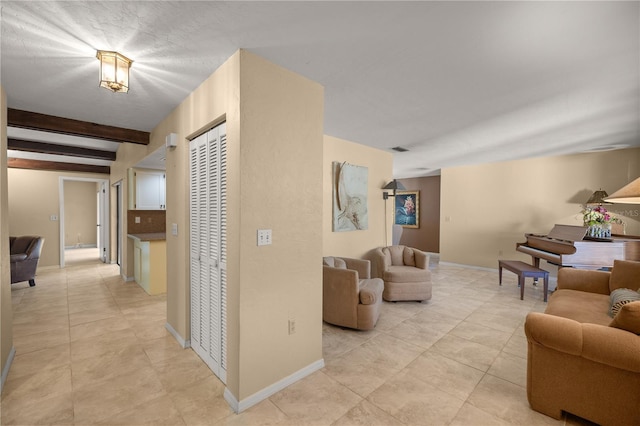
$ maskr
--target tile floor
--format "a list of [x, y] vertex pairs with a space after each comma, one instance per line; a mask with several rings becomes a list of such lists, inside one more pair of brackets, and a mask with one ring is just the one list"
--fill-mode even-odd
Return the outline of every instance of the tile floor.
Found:
[[54, 424], [58, 425], [115, 424], [132, 425], [475, 425], [590, 425], [584, 420], [569, 416], [560, 422], [531, 410], [526, 399], [526, 342], [522, 324], [528, 311], [544, 311], [541, 290], [527, 283], [524, 301], [520, 301], [515, 276], [506, 272], [502, 288], [497, 285], [497, 272], [434, 263], [433, 267], [433, 299], [426, 303], [385, 303], [376, 330], [367, 332], [345, 330], [325, 324], [323, 338], [325, 367], [237, 416], [222, 398], [224, 387], [191, 349], [183, 350], [164, 328], [166, 304], [165, 296], [149, 296], [134, 283], [121, 281], [117, 266], [94, 263], [41, 272], [33, 289], [25, 283], [12, 286], [14, 314], [13, 332], [16, 355], [6, 382], [0, 406], [2, 425]]

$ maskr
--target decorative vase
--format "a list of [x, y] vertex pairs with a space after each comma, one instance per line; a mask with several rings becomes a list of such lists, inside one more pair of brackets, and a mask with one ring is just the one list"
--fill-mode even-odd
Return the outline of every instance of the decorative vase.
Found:
[[611, 223], [604, 223], [600, 224], [591, 225], [588, 227], [587, 236], [594, 238], [611, 238]]

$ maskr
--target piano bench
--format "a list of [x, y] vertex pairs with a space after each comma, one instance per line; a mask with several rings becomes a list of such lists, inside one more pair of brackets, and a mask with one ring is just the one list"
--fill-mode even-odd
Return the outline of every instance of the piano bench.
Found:
[[544, 282], [544, 302], [547, 302], [547, 297], [549, 277], [549, 272], [521, 261], [505, 260], [499, 260], [499, 285], [502, 285], [502, 268], [506, 269], [514, 273], [518, 276], [518, 282], [520, 289], [521, 295], [520, 299], [523, 300], [524, 292], [524, 280], [528, 277], [536, 279], [543, 278]]

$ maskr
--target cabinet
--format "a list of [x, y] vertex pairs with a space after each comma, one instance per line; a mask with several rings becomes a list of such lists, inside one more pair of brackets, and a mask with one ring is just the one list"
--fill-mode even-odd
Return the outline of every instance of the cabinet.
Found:
[[166, 293], [166, 240], [154, 240], [146, 241], [136, 236], [130, 235], [128, 236], [134, 240], [134, 276], [135, 280], [148, 294], [153, 295]]
[[129, 169], [129, 210], [162, 210], [166, 209], [166, 176], [163, 171], [151, 170]]

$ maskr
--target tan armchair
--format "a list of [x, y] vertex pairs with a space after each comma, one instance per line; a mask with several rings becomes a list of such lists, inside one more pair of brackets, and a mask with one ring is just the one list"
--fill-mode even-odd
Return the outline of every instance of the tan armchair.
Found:
[[373, 329], [379, 317], [382, 300], [382, 294], [384, 285], [381, 279], [376, 278], [370, 279], [370, 261], [368, 260], [334, 257], [323, 257], [323, 320], [328, 323], [343, 327], [365, 330]]
[[423, 301], [431, 299], [432, 295], [431, 273], [428, 269], [429, 261], [429, 255], [421, 250], [400, 245], [377, 248], [373, 253], [376, 272], [376, 276], [382, 278], [384, 282], [383, 299], [389, 301]]
[[29, 280], [29, 285], [32, 287], [36, 285], [35, 280], [36, 271], [44, 240], [42, 237], [30, 236], [23, 236], [19, 237], [10, 237], [10, 256], [11, 284]]

